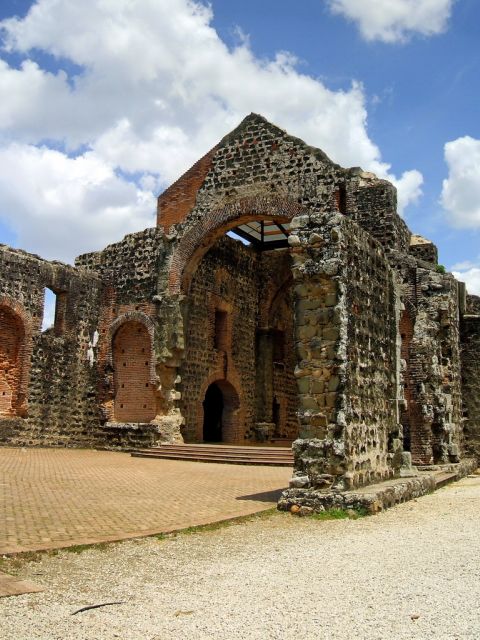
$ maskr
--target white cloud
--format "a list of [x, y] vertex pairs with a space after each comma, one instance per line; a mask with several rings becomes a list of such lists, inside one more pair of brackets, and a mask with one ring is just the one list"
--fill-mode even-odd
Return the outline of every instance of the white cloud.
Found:
[[480, 266], [474, 266], [464, 270], [453, 270], [452, 272], [455, 277], [460, 281], [465, 282], [467, 289], [468, 293], [476, 295], [480, 295]]
[[441, 33], [446, 29], [454, 1], [455, 0], [328, 0], [329, 7], [332, 12], [341, 15], [354, 22], [360, 31], [362, 37], [368, 41], [378, 40], [388, 43], [404, 42], [415, 34], [430, 36]]
[[[63, 223], [86, 247], [98, 213], [101, 234], [119, 237], [145, 218], [145, 191], [171, 182], [253, 110], [321, 149], [343, 166], [360, 166], [396, 183], [402, 207], [418, 198], [422, 177], [414, 169], [396, 177], [368, 135], [364, 88], [356, 82], [345, 91], [332, 91], [315, 78], [299, 72], [293, 56], [281, 51], [272, 61], [255, 58], [245, 37], [237, 48], [229, 50], [211, 26], [212, 9], [192, 0], [84, 0], [78, 3], [65, 0], [38, 0], [25, 17], [0, 22], [5, 44], [8, 50], [29, 56], [31, 51], [43, 51], [58, 58], [58, 66], [71, 71], [72, 63], [80, 69], [73, 77], [64, 71], [50, 72], [29, 59], [17, 70], [0, 61], [0, 137], [4, 142], [4, 163], [12, 153], [14, 161], [22, 148], [32, 162], [29, 170], [48, 175], [49, 187], [56, 193], [58, 210], [70, 211]], [[80, 154], [76, 161], [56, 154], [55, 167], [63, 166], [71, 179], [82, 162], [95, 163], [95, 172], [111, 171], [105, 183], [80, 187], [74, 216], [71, 212], [69, 194], [63, 187], [61, 172], [49, 174], [52, 160], [45, 148], [35, 156], [34, 145], [45, 145], [45, 140], [60, 141], [71, 155]], [[9, 210], [13, 216], [26, 210], [26, 195], [9, 190]], [[49, 214], [45, 189], [41, 189], [42, 216], [38, 207], [30, 222]], [[137, 174], [139, 187], [115, 176], [116, 170]], [[107, 196], [118, 203], [114, 192], [118, 186], [121, 204], [111, 206], [123, 214], [108, 215]], [[15, 223], [21, 245], [33, 228]], [[41, 182], [23, 170], [23, 177], [41, 188]], [[133, 206], [132, 219], [128, 218], [127, 206]], [[25, 145], [17, 148], [8, 145], [14, 141]]]
[[400, 179], [398, 179], [393, 176], [389, 176], [389, 178], [397, 188], [398, 196], [398, 205], [397, 207], [400, 214], [404, 214], [403, 213], [408, 204], [417, 202], [422, 194], [423, 175], [419, 171], [415, 170], [410, 170], [403, 173]]
[[456, 278], [466, 284], [467, 290], [470, 294], [480, 295], [480, 255], [475, 260], [467, 260], [456, 263], [451, 267], [451, 271]]
[[153, 224], [154, 199], [151, 192], [138, 189], [135, 185], [117, 177], [110, 166], [90, 152], [74, 158], [68, 158], [65, 154], [43, 147], [14, 143], [0, 150], [0, 212], [20, 238], [22, 248], [32, 251], [40, 251], [44, 257], [68, 260], [85, 251], [99, 249], [118, 239], [118, 228], [124, 233], [138, 231]]
[[449, 215], [448, 221], [454, 226], [462, 228], [480, 228], [480, 141], [469, 136], [465, 136], [445, 144], [444, 150], [449, 172], [448, 178], [444, 180], [441, 197], [441, 203]]

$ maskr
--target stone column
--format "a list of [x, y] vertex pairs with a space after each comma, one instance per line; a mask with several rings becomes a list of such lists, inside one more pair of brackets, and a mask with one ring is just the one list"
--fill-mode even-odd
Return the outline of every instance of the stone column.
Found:
[[283, 494], [279, 507], [286, 508], [293, 504], [317, 507], [329, 503], [324, 494], [332, 495], [344, 490], [392, 477], [396, 472], [389, 440], [397, 428], [397, 324], [395, 282], [384, 251], [380, 244], [351, 220], [337, 213], [326, 213], [294, 218], [291, 224], [292, 232], [289, 241], [292, 248], [295, 306], [296, 375], [299, 394], [300, 437], [293, 444], [295, 460], [291, 488]]
[[340, 275], [340, 261], [336, 249], [340, 237], [336, 226], [338, 215], [310, 217], [302, 216], [293, 219], [291, 225], [293, 232], [289, 241], [292, 248], [295, 304], [295, 333], [297, 364], [295, 371], [299, 394], [299, 418], [300, 426], [299, 439], [294, 442], [295, 467], [292, 486], [325, 489], [339, 485], [343, 487], [348, 469], [345, 455], [343, 397], [341, 393], [342, 363], [345, 357], [346, 317], [343, 309], [344, 295]]
[[157, 414], [152, 423], [157, 425], [159, 436], [159, 441], [166, 443], [183, 442], [181, 431], [184, 421], [179, 404], [181, 397], [179, 386], [182, 382], [178, 372], [183, 357], [184, 347], [184, 321], [181, 308], [182, 296], [157, 295], [154, 299], [157, 304], [157, 324], [155, 348], [156, 360], [156, 368], [158, 385], [156, 394], [157, 404]]

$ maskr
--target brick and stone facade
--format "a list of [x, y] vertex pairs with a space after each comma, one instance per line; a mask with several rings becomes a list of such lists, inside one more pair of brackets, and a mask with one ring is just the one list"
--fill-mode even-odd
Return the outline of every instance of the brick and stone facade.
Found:
[[[318, 492], [352, 488], [398, 475], [407, 461], [422, 465], [458, 462], [465, 454], [476, 455], [480, 447], [480, 412], [478, 398], [480, 331], [480, 302], [437, 265], [437, 250], [431, 242], [411, 233], [396, 211], [396, 188], [359, 168], [342, 169], [323, 154], [253, 113], [159, 197], [157, 226], [128, 236], [100, 252], [79, 256], [74, 268], [3, 246], [0, 251], [0, 442], [15, 445], [130, 447], [166, 442], [220, 441], [239, 444], [294, 442], [295, 464], [292, 488], [299, 502]], [[282, 230], [289, 243], [243, 243], [226, 234], [247, 224], [262, 222]], [[55, 324], [50, 330], [41, 331], [45, 287], [56, 293]]]

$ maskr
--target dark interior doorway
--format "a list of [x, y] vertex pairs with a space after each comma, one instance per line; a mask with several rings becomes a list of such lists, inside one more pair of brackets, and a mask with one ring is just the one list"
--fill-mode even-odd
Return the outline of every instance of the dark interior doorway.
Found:
[[224, 406], [224, 398], [221, 390], [216, 383], [212, 383], [207, 389], [203, 403], [204, 414], [203, 435], [204, 442], [222, 442], [222, 418]]

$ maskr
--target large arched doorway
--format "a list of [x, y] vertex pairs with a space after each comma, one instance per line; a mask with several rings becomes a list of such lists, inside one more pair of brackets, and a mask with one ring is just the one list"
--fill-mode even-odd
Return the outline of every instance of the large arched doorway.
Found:
[[[185, 422], [182, 434], [186, 442], [217, 441], [251, 445], [257, 441], [259, 423], [272, 422], [273, 397], [270, 391], [268, 416], [257, 409], [263, 402], [257, 397], [263, 394], [257, 383], [256, 330], [268, 326], [268, 311], [272, 298], [272, 290], [278, 291], [286, 281], [292, 281], [289, 238], [291, 218], [304, 211], [301, 205], [284, 198], [254, 198], [238, 201], [235, 205], [209, 214], [202, 223], [191, 226], [180, 240], [171, 259], [169, 275], [169, 293], [175, 295], [182, 293], [181, 311], [185, 330], [181, 344], [183, 359], [178, 371], [180, 383], [178, 405]], [[280, 438], [291, 438], [299, 432], [295, 413], [297, 389], [292, 366], [280, 352], [290, 346], [282, 336], [290, 331], [292, 347], [286, 355], [293, 357], [293, 314], [290, 323], [278, 323], [275, 357], [275, 370], [282, 386], [277, 395], [278, 405], [277, 410], [278, 429], [272, 434]], [[207, 386], [216, 382], [225, 397], [229, 394], [220, 383], [227, 380], [236, 386], [241, 400], [237, 417], [229, 421], [226, 401], [222, 419], [222, 439], [204, 423], [205, 401], [208, 421], [214, 413], [213, 390], [206, 396]], [[270, 357], [269, 380], [273, 380], [273, 361]], [[261, 310], [266, 308], [260, 320]]]
[[203, 402], [203, 442], [219, 442], [232, 443], [238, 441], [240, 437], [239, 431], [240, 427], [239, 422], [239, 410], [240, 404], [237, 392], [231, 384], [225, 380], [217, 380], [211, 384], [207, 388]]

